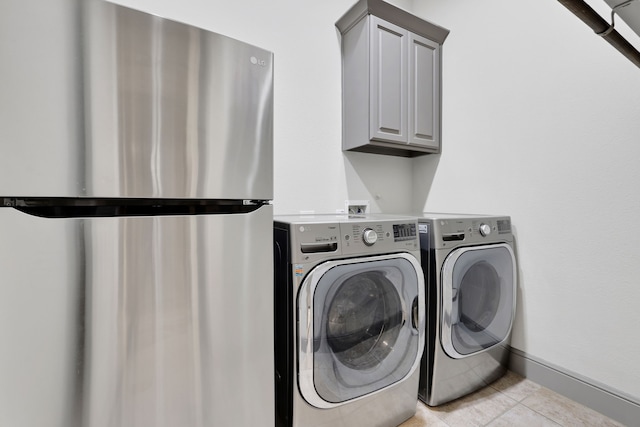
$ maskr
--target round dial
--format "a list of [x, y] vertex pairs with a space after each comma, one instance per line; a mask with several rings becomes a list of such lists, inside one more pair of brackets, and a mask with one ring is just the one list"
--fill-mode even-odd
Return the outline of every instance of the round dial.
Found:
[[480, 234], [484, 237], [484, 236], [488, 236], [491, 232], [491, 227], [488, 225], [483, 223], [483, 224], [480, 225], [479, 230]]
[[372, 229], [371, 228], [367, 228], [363, 230], [362, 236], [363, 240], [366, 245], [370, 246], [374, 244], [377, 241], [378, 237], [377, 233]]

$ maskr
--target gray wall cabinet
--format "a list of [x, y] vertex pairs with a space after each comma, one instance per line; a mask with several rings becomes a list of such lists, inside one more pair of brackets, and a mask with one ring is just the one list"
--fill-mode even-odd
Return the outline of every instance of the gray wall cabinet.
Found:
[[449, 31], [414, 16], [405, 11], [380, 0], [362, 0], [346, 13], [336, 24], [342, 35], [343, 133], [343, 150], [349, 150], [410, 157], [440, 152], [441, 62], [441, 46]]

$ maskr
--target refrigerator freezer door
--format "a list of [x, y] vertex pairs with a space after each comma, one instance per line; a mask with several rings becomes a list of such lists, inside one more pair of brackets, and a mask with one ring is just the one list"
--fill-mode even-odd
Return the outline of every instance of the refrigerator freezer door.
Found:
[[273, 116], [273, 55], [265, 50], [207, 31], [99, 0], [3, 0], [0, 22], [0, 137], [0, 196], [249, 199], [269, 200], [273, 198], [272, 162]]
[[0, 209], [0, 272], [0, 367], [0, 425], [40, 427], [208, 426], [268, 426], [274, 418], [272, 243], [272, 206], [266, 205], [251, 214], [73, 219], [42, 219], [10, 209]]

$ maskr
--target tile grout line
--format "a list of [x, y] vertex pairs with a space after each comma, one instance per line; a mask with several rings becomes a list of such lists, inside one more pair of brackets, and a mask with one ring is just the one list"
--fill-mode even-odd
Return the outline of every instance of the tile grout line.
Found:
[[532, 408], [521, 402], [519, 402], [519, 405], [533, 412], [547, 420], [553, 424], [558, 426], [561, 427], [565, 427], [565, 425], [560, 423], [557, 421], [550, 418], [544, 414]]
[[483, 425], [486, 426], [497, 420], [499, 418], [506, 414], [508, 412], [515, 408], [520, 402], [498, 389], [493, 386], [493, 385], [496, 381], [492, 382], [494, 383], [488, 384], [487, 388], [488, 387], [489, 387], [507, 398], [511, 401], [515, 402], [515, 404], [505, 410], [497, 416], [492, 419], [488, 422]]
[[[520, 402], [522, 406], [532, 411], [548, 420], [554, 424], [559, 426], [561, 427], [565, 427], [565, 424], [564, 424], [559, 421], [553, 419], [535, 409], [524, 403], [522, 403], [526, 398], [521, 402]], [[586, 407], [584, 408], [591, 409], [587, 407]], [[545, 388], [544, 386], [541, 387]]]
[[506, 410], [501, 414], [493, 419], [489, 422], [484, 425], [486, 426], [503, 416], [510, 411], [514, 409], [519, 406], [526, 408], [539, 415], [543, 417], [547, 420], [561, 427], [565, 427], [558, 423], [523, 403], [526, 399], [535, 394], [535, 391], [531, 391], [526, 394], [523, 398], [519, 400], [510, 396], [506, 393], [494, 386], [499, 380], [499, 379], [488, 385], [490, 387], [494, 390], [512, 400], [515, 402], [515, 405], [510, 408]]
[[[534, 381], [528, 380], [525, 376], [520, 379], [511, 378], [501, 382], [497, 381], [486, 385], [484, 389], [489, 389], [489, 393], [482, 393], [476, 400], [468, 402], [471, 407], [480, 407], [485, 400], [492, 400], [491, 395], [497, 396], [505, 407], [501, 408], [498, 415], [492, 415], [490, 420], [477, 425], [485, 427], [502, 421], [508, 425], [518, 413], [528, 413], [536, 417], [539, 421], [551, 427], [567, 427], [577, 420], [582, 420], [583, 410], [585, 414], [592, 412], [607, 419], [608, 417], [589, 407], [581, 404]], [[577, 405], [577, 412], [568, 419], [554, 417], [548, 410], [554, 408], [556, 404], [565, 400]], [[436, 419], [442, 426], [451, 427], [458, 424], [459, 418], [449, 420], [448, 412], [440, 412], [433, 410], [427, 405], [423, 404], [434, 418], [434, 423]], [[430, 424], [428, 420], [423, 420], [419, 427], [425, 427]], [[539, 398], [548, 392], [552, 394], [541, 400]], [[507, 416], [510, 411], [517, 411], [517, 413]], [[485, 416], [494, 413], [494, 410], [488, 413], [484, 411]], [[456, 407], [452, 407], [453, 412], [457, 411]], [[556, 403], [555, 394], [559, 398]], [[479, 392], [477, 391], [469, 394], [472, 395]], [[474, 425], [480, 420], [476, 419]]]
[[[516, 399], [516, 406], [520, 405], [521, 406], [533, 412], [542, 417], [553, 424], [561, 427], [565, 427], [565, 424], [561, 423], [561, 422], [551, 418], [543, 413], [528, 405], [524, 402], [530, 397], [536, 393], [536, 391], [533, 391], [526, 394], [522, 399], [518, 401]], [[488, 386], [499, 392], [505, 394], [508, 398], [509, 396], [505, 393], [493, 386], [495, 382]], [[509, 411], [514, 408], [510, 408], [498, 417], [494, 418], [491, 422], [503, 415]], [[541, 387], [537, 390], [546, 389], [550, 390], [543, 386], [539, 386]], [[488, 422], [485, 426], [489, 424]], [[587, 409], [591, 408], [586, 407]]]

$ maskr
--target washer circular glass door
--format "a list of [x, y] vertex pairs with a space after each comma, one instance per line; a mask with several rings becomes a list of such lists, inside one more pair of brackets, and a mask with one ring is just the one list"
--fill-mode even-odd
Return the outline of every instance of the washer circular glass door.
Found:
[[504, 243], [484, 246], [460, 248], [451, 252], [445, 260], [442, 269], [442, 280], [441, 284], [442, 300], [441, 339], [444, 350], [451, 357], [462, 358], [488, 349], [504, 341], [509, 337], [514, 317], [516, 280], [515, 259], [512, 247]]
[[419, 264], [415, 258], [406, 254], [395, 254], [360, 259], [328, 261], [314, 268], [301, 284], [298, 300], [299, 327], [298, 331], [299, 387], [305, 400], [316, 407], [329, 408], [383, 389], [409, 376], [419, 364], [424, 342], [424, 284]]

